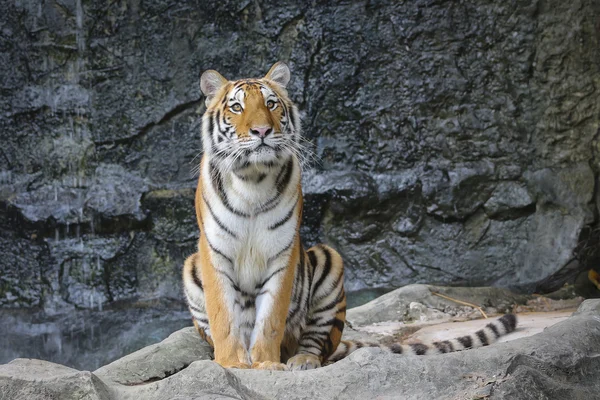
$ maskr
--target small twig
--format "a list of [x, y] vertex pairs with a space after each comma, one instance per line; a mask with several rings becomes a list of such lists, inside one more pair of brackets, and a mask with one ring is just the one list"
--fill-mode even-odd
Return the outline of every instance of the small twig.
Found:
[[431, 291], [432, 294], [443, 298], [463, 305], [469, 306], [478, 310], [486, 320], [488, 317], [481, 307], [471, 303], [452, 298], [448, 296], [444, 295], [440, 293]]

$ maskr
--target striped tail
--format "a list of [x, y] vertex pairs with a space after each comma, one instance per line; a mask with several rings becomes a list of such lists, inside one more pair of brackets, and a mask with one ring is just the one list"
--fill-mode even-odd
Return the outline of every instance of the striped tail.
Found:
[[434, 342], [430, 344], [410, 344], [406, 345], [398, 343], [387, 345], [354, 341], [341, 341], [334, 353], [327, 359], [327, 363], [335, 362], [346, 357], [351, 353], [363, 347], [378, 347], [386, 351], [397, 354], [410, 355], [422, 355], [441, 354], [485, 346], [494, 343], [498, 338], [515, 330], [517, 323], [517, 317], [513, 314], [506, 314], [498, 319], [487, 324], [484, 328], [477, 331], [475, 333], [449, 340]]

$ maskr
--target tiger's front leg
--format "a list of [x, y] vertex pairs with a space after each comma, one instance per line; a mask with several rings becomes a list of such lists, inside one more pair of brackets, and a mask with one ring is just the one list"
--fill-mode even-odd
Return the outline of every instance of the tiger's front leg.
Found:
[[281, 344], [284, 336], [286, 320], [290, 304], [295, 271], [299, 259], [300, 245], [298, 238], [298, 242], [294, 248], [289, 259], [284, 259], [279, 263], [275, 263], [269, 268], [266, 279], [259, 284], [260, 290], [256, 300], [256, 320], [254, 329], [251, 336], [250, 345], [250, 354], [253, 362], [252, 368], [261, 369], [282, 370], [286, 369], [286, 365], [281, 363]]
[[208, 316], [210, 328], [210, 333], [214, 349], [215, 361], [225, 368], [250, 368], [250, 357], [242, 339], [238, 322], [233, 308], [235, 304], [231, 300], [235, 298], [233, 283], [227, 280], [227, 263], [215, 257], [211, 257], [207, 240], [202, 234], [200, 241], [200, 255], [199, 260], [205, 297], [206, 309]]

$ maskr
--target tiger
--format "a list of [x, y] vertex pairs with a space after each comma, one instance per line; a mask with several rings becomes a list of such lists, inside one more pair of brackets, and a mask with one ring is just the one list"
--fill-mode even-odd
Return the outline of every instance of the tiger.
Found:
[[229, 81], [213, 69], [201, 74], [200, 85], [206, 105], [201, 124], [203, 150], [195, 199], [196, 216], [200, 232], [197, 251], [185, 260], [183, 270], [184, 295], [195, 327], [200, 335], [213, 347], [215, 361], [223, 367], [277, 370], [308, 370], [340, 360], [361, 347], [376, 346], [392, 353], [422, 355], [448, 352], [486, 345], [515, 329], [516, 317], [509, 313], [472, 335], [430, 344], [386, 345], [342, 340], [346, 311], [343, 262], [338, 252], [323, 243], [304, 250], [299, 233], [303, 204], [301, 181], [301, 123], [298, 109], [288, 96], [287, 87], [291, 76], [289, 68], [284, 62], [276, 62], [264, 77]]

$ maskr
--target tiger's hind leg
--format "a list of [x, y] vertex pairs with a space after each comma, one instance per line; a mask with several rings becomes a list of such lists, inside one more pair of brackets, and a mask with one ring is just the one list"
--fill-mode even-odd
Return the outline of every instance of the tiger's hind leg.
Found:
[[205, 304], [204, 291], [200, 275], [200, 268], [196, 261], [198, 254], [197, 252], [185, 259], [183, 271], [183, 282], [185, 298], [192, 316], [194, 325], [202, 338], [208, 342], [213, 347], [214, 347], [209, 328], [208, 317], [206, 313]]
[[340, 342], [344, 326], [346, 310], [346, 301], [343, 283], [343, 263], [339, 253], [325, 245], [318, 245], [306, 251], [312, 270], [310, 282], [310, 298], [306, 326], [300, 336], [299, 345], [296, 355], [290, 358], [287, 362], [288, 367], [293, 370], [301, 370], [317, 368], [335, 351]]

